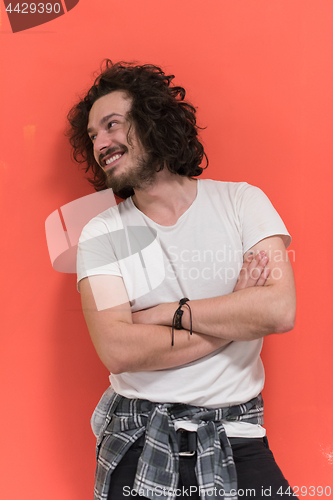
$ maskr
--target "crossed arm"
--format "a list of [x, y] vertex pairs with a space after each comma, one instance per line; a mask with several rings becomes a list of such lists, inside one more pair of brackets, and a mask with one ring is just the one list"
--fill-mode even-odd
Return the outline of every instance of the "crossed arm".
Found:
[[[171, 348], [171, 331], [172, 317], [179, 303], [162, 304], [147, 310], [132, 314], [130, 308], [122, 278], [115, 276], [95, 276], [83, 279], [80, 283], [83, 311], [94, 346], [101, 360], [112, 373], [158, 370], [175, 367], [193, 361], [213, 352], [231, 341], [244, 341], [256, 339], [272, 333], [281, 333], [293, 329], [296, 303], [292, 269], [282, 240], [278, 235], [261, 241], [247, 252], [241, 272], [233, 293], [219, 297], [190, 301], [193, 320], [193, 335], [190, 337], [188, 330], [190, 326], [189, 315], [185, 307], [182, 323], [184, 330], [177, 330], [175, 345]], [[95, 302], [96, 292], [102, 294], [107, 291], [110, 301], [121, 305], [98, 311]], [[267, 264], [270, 255], [269, 270]]]

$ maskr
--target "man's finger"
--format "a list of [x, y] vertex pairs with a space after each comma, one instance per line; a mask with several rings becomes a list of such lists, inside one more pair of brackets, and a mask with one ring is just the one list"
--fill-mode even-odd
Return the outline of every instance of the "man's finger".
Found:
[[255, 257], [252, 252], [247, 256], [240, 271], [236, 285], [233, 291], [237, 291], [246, 288], [254, 286], [263, 286], [270, 272], [265, 272], [266, 266], [268, 262], [268, 258], [265, 251], [261, 251]]
[[268, 262], [268, 258], [265, 252], [263, 251], [256, 255], [256, 256], [252, 261], [248, 267], [248, 275], [247, 286], [255, 286], [260, 278], [264, 269]]
[[270, 273], [270, 269], [266, 267], [265, 267], [262, 272], [260, 277], [256, 284], [256, 286], [263, 286], [265, 283]]
[[235, 287], [234, 290], [235, 291], [245, 288], [248, 280], [249, 274], [249, 267], [252, 262], [254, 257], [252, 253], [248, 255], [243, 264], [238, 276], [237, 282]]

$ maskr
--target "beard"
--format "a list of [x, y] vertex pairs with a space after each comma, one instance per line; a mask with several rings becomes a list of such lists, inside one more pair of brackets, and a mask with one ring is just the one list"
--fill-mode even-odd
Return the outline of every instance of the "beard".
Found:
[[[157, 172], [159, 168], [148, 153], [144, 153], [133, 158], [133, 163], [132, 167], [128, 168], [123, 172], [117, 174], [117, 168], [108, 170], [105, 172], [106, 178], [105, 183], [107, 187], [112, 189], [115, 195], [121, 198], [125, 199], [133, 195], [134, 195], [134, 190], [141, 190], [149, 187], [154, 183]], [[124, 153], [128, 153], [128, 150]]]

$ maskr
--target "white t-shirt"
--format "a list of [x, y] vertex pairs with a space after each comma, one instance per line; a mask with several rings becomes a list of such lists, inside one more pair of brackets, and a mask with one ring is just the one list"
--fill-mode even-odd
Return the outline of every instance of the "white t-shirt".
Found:
[[[198, 179], [197, 184], [197, 196], [192, 204], [173, 226], [161, 226], [150, 219], [136, 208], [131, 198], [97, 216], [86, 225], [81, 235], [78, 252], [78, 282], [84, 277], [102, 274], [122, 276], [129, 296], [132, 312], [154, 306], [160, 303], [178, 301], [185, 296], [191, 300], [214, 297], [232, 293], [242, 264], [244, 253], [262, 239], [275, 235], [282, 235], [287, 247], [291, 240], [284, 224], [269, 200], [261, 190], [246, 183], [233, 183]], [[249, 341], [233, 342], [196, 361], [171, 369], [132, 373], [110, 374], [110, 382], [116, 392], [126, 397], [145, 399], [155, 402], [180, 402], [197, 406], [212, 407], [228, 406], [246, 402], [260, 393], [264, 384], [264, 371], [260, 356], [263, 339]], [[261, 436], [266, 432], [261, 428], [254, 430], [254, 425], [239, 422], [225, 425], [228, 436]]]

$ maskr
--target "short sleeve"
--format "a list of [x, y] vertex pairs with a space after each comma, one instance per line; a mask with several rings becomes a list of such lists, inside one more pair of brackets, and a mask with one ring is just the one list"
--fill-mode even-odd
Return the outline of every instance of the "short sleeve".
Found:
[[290, 244], [291, 238], [285, 225], [280, 216], [268, 198], [262, 190], [245, 183], [241, 186], [242, 192], [237, 197], [239, 205], [238, 210], [240, 221], [239, 221], [242, 234], [243, 249], [244, 253], [261, 240], [268, 237], [278, 235], [282, 236], [286, 249]]
[[[110, 236], [110, 231], [107, 224], [103, 219], [96, 217], [89, 222], [84, 228], [79, 239], [77, 255], [77, 283], [85, 277], [103, 274], [118, 276], [122, 276], [118, 261], [115, 254], [113, 242], [117, 234], [117, 231], [113, 232], [113, 241]], [[120, 228], [119, 233], [122, 231]]]

